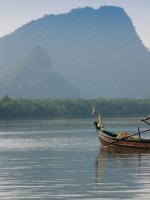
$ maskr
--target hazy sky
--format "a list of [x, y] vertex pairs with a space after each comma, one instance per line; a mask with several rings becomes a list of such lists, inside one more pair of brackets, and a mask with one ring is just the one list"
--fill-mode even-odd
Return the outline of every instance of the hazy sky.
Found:
[[136, 29], [138, 34], [145, 45], [147, 47], [150, 49], [150, 0], [0, 0], [0, 36], [13, 32], [15, 29], [28, 22], [34, 19], [38, 19], [46, 14], [55, 14], [67, 12], [74, 8], [89, 6], [91, 6], [94, 8], [98, 8], [103, 5], [113, 5], [123, 7], [124, 9], [131, 18]]

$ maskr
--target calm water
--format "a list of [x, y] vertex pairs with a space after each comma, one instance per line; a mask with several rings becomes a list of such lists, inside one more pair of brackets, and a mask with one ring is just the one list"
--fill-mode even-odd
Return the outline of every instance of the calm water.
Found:
[[[107, 149], [101, 148], [91, 120], [12, 120], [0, 122], [0, 199], [55, 199], [74, 199], [83, 199], [87, 200], [106, 199], [149, 199], [150, 193], [150, 151], [141, 150], [135, 151], [132, 149]], [[132, 133], [137, 132], [137, 128], [140, 124], [141, 130], [148, 127], [142, 123], [136, 119], [105, 119], [105, 127], [118, 132], [124, 130]]]

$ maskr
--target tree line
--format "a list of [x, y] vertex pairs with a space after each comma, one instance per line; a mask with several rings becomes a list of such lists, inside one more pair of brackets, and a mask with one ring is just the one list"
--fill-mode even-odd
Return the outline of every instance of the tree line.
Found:
[[128, 98], [120, 99], [104, 99], [100, 98], [94, 99], [20, 99], [12, 99], [7, 96], [0, 99], [0, 118], [26, 118], [33, 117], [37, 118], [52, 117], [50, 118], [59, 117], [74, 117], [72, 118], [81, 117], [87, 118], [91, 117], [92, 107], [95, 107], [96, 111], [105, 117], [109, 117], [142, 116], [146, 116], [150, 114], [150, 99], [126, 99]]

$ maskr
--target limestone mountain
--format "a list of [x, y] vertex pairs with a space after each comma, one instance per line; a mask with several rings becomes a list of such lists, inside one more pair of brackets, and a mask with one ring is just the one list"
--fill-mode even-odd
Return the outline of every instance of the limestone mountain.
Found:
[[76, 98], [80, 96], [79, 92], [75, 87], [68, 83], [66, 79], [60, 74], [53, 71], [52, 67], [52, 63], [45, 50], [39, 46], [36, 46], [31, 49], [27, 51], [25, 55], [11, 71], [7, 76], [7, 79], [2, 81], [5, 83], [1, 89], [2, 92], [3, 90], [3, 95], [5, 94], [9, 94], [9, 96], [16, 98], [22, 97], [25, 98], [65, 98], [69, 97]]
[[[104, 6], [98, 9], [94, 9], [89, 7], [72, 10], [71, 12], [57, 15], [47, 15], [42, 18], [33, 21], [21, 27], [14, 32], [0, 39], [0, 79], [3, 86], [3, 79], [5, 79], [9, 71], [14, 71], [14, 69], [18, 64], [27, 50], [37, 45], [39, 45], [46, 50], [53, 63], [53, 72], [62, 74], [65, 80], [66, 80], [80, 91], [81, 97], [91, 98], [100, 97], [106, 97], [113, 98], [122, 97], [137, 98], [144, 97], [150, 94], [150, 81], [149, 77], [150, 71], [150, 53], [146, 47], [145, 47], [137, 34], [132, 22], [130, 18], [122, 8], [111, 6]], [[41, 73], [41, 81], [44, 81], [47, 68], [44, 76], [42, 64], [38, 69]], [[15, 79], [22, 84], [22, 79], [17, 78], [16, 74]], [[47, 90], [49, 90], [49, 86], [47, 84]], [[32, 67], [30, 73], [33, 74], [32, 71]], [[1, 89], [0, 91], [0, 95], [2, 95]], [[16, 94], [12, 92], [11, 95]], [[11, 79], [10, 76], [7, 80]]]

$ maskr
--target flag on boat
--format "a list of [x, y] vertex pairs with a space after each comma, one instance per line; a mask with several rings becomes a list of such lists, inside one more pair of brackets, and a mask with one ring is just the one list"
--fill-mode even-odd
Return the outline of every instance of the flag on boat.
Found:
[[96, 112], [96, 110], [93, 106], [92, 108], [92, 114], [93, 116]]

